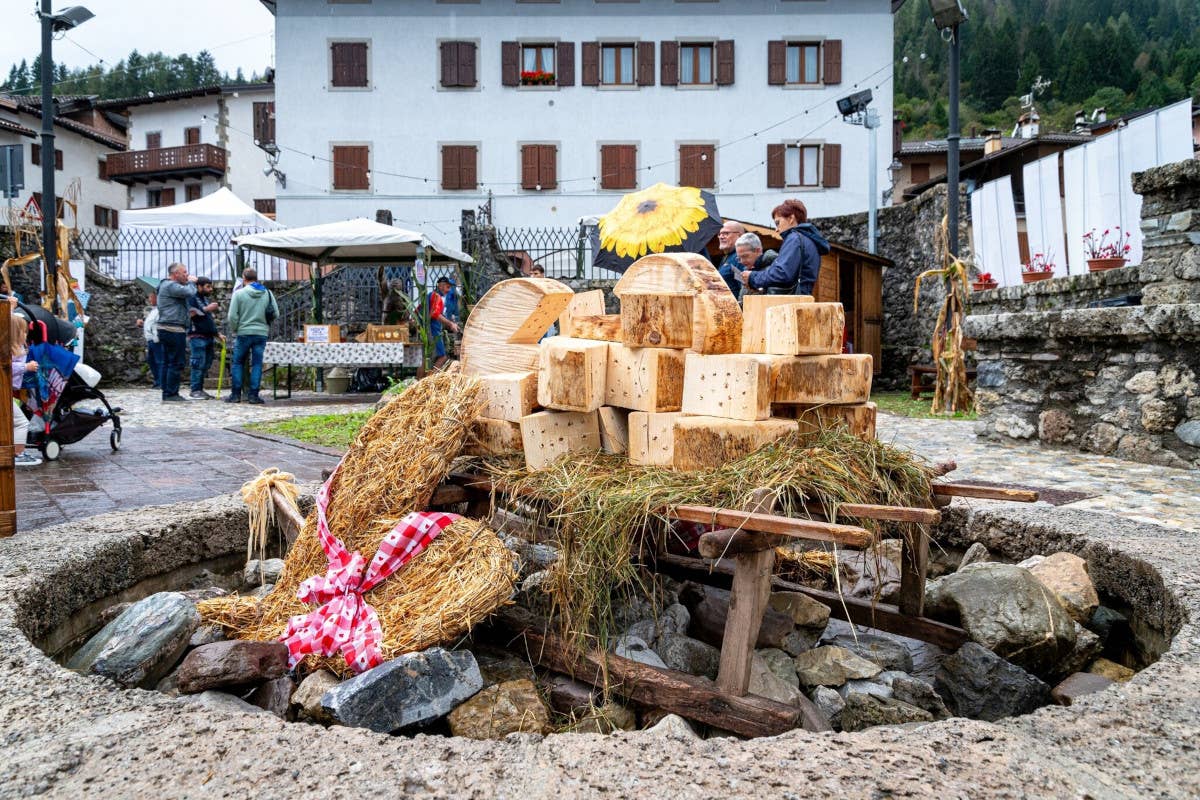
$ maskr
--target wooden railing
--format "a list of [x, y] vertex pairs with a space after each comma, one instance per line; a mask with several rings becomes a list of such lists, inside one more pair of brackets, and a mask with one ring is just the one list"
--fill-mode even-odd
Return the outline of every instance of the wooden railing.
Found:
[[107, 157], [107, 177], [114, 178], [176, 173], [197, 173], [209, 171], [222, 175], [226, 169], [227, 153], [225, 149], [209, 144], [195, 144], [182, 146], [116, 153], [110, 153]]

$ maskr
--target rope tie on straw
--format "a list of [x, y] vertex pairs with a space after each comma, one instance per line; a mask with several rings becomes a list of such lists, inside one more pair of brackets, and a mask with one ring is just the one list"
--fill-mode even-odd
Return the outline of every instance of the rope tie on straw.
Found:
[[276, 513], [274, 493], [278, 492], [281, 499], [292, 507], [297, 516], [301, 516], [297, 504], [299, 488], [295, 483], [295, 475], [273, 467], [262, 469], [259, 475], [244, 484], [241, 489], [242, 500], [248, 508], [249, 516], [248, 522], [249, 532], [247, 547], [247, 560], [251, 559], [257, 551], [260, 562], [264, 559], [268, 533], [275, 521]]
[[377, 612], [362, 596], [422, 552], [443, 530], [462, 517], [442, 512], [413, 512], [402, 518], [384, 538], [364, 575], [365, 558], [358, 552], [351, 552], [329, 529], [327, 515], [331, 487], [340, 465], [322, 486], [316, 498], [317, 534], [328, 561], [327, 574], [312, 577], [301, 583], [296, 596], [301, 602], [322, 604], [310, 613], [291, 617], [281, 639], [289, 650], [289, 667], [294, 668], [307, 654], [329, 657], [340, 651], [353, 672], [360, 673], [376, 666], [383, 661], [380, 645], [383, 635]]

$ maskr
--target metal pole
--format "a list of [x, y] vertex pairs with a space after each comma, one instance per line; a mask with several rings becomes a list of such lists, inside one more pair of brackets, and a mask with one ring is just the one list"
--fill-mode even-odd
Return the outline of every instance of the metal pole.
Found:
[[52, 28], [50, 0], [41, 0], [41, 115], [42, 121], [41, 140], [43, 247], [48, 288], [53, 298], [52, 310], [57, 316], [60, 312], [57, 282], [58, 278], [56, 225], [57, 221], [57, 206], [55, 192], [55, 135], [53, 129], [54, 108], [52, 94], [53, 73], [52, 50]]
[[960, 178], [959, 121], [959, 27], [956, 23], [951, 29], [952, 35], [950, 43], [949, 74], [949, 108], [948, 113], [949, 131], [947, 137], [948, 148], [947, 169], [947, 182], [948, 248], [951, 256], [957, 258], [959, 254], [959, 186]]
[[879, 200], [877, 166], [877, 129], [879, 125], [879, 118], [876, 112], [869, 110], [866, 114], [866, 126], [869, 132], [869, 190], [870, 196], [868, 225], [869, 223], [869, 244], [868, 251], [872, 254], [877, 254], [877, 213]]

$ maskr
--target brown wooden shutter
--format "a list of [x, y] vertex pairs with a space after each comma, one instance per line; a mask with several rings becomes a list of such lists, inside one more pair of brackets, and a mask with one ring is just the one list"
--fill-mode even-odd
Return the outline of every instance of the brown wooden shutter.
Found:
[[161, 199], [160, 206], [170, 206], [174, 205], [176, 201], [175, 194], [175, 187], [163, 188], [161, 191]]
[[637, 85], [642, 86], [655, 86], [655, 47], [653, 42], [638, 42], [637, 47]]
[[40, 166], [41, 162], [41, 145], [35, 143], [30, 145], [31, 151], [31, 161], [33, 166]]
[[202, 195], [202, 188], [201, 184], [190, 184], [185, 186], [185, 199], [189, 202], [200, 199]]
[[193, 145], [200, 144], [200, 127], [187, 127], [185, 130], [185, 145]]
[[330, 60], [331, 66], [330, 85], [336, 87], [344, 86], [346, 78], [345, 53], [341, 43], [335, 43], [330, 44]]
[[785, 85], [787, 80], [786, 63], [786, 55], [787, 43], [783, 41], [768, 41], [768, 85]]
[[369, 148], [365, 146], [334, 146], [332, 150], [333, 168], [333, 189], [338, 190], [364, 190], [369, 189], [369, 179], [367, 174], [369, 166]]
[[258, 145], [275, 144], [275, 136], [274, 102], [255, 102], [253, 108], [254, 139]]
[[146, 134], [146, 149], [161, 149], [161, 132], [151, 132]]
[[522, 189], [529, 190], [537, 189], [539, 182], [539, 162], [540, 148], [536, 145], [523, 145], [522, 150]]
[[476, 190], [478, 185], [477, 178], [477, 167], [478, 151], [475, 146], [463, 146], [461, 149], [462, 153], [460, 157], [461, 179], [461, 188], [471, 190]]
[[458, 85], [462, 87], [474, 87], [478, 84], [477, 75], [477, 45], [473, 42], [458, 42]]
[[440, 47], [440, 61], [441, 73], [440, 82], [442, 87], [451, 87], [458, 86], [458, 42], [441, 42]]
[[842, 40], [829, 39], [824, 41], [822, 46], [823, 54], [823, 82], [827, 85], [834, 85], [842, 83]]
[[715, 147], [711, 145], [681, 145], [679, 149], [680, 167], [680, 184], [700, 188], [713, 188], [715, 184]]
[[105, 159], [98, 159], [98, 179], [108, 181], [107, 170], [107, 163]]
[[364, 87], [368, 86], [367, 75], [367, 57], [368, 45], [364, 42], [336, 42], [331, 44], [331, 62], [332, 68], [331, 85], [335, 87]]
[[785, 162], [786, 145], [779, 143], [767, 144], [767, 188], [782, 188], [786, 186]]
[[598, 42], [583, 42], [581, 46], [582, 71], [581, 82], [582, 86], [598, 86], [600, 81], [600, 46]]
[[822, 185], [827, 188], [835, 188], [840, 187], [841, 167], [841, 144], [826, 144], [822, 147], [823, 167], [823, 176]]
[[557, 46], [556, 61], [556, 82], [559, 87], [575, 86], [575, 46], [573, 42], [559, 42]]
[[617, 188], [619, 167], [618, 147], [614, 145], [606, 145], [601, 147], [601, 167], [600, 184], [602, 189], [612, 189]]
[[732, 85], [734, 81], [734, 40], [719, 40], [716, 46], [716, 83], [721, 86]]
[[501, 74], [503, 86], [514, 87], [520, 85], [521, 59], [521, 48], [519, 43], [514, 41], [503, 41], [501, 45]]
[[678, 84], [679, 69], [678, 65], [679, 43], [675, 41], [662, 41], [660, 47], [661, 66], [660, 71], [660, 85], [665, 86], [674, 86]]
[[94, 225], [97, 227], [106, 227], [105, 222], [102, 220], [103, 216], [102, 212], [103, 210], [101, 206], [94, 206]]
[[636, 160], [637, 150], [635, 145], [623, 145], [618, 148], [619, 161], [618, 176], [619, 184], [617, 188], [624, 189], [633, 189], [637, 187], [636, 168]]
[[557, 145], [539, 145], [539, 181], [543, 190], [553, 190], [557, 188]]
[[56, 148], [54, 152], [55, 160], [55, 169], [60, 171], [63, 170], [63, 151]]
[[447, 145], [442, 147], [442, 188], [446, 190], [456, 190], [461, 188], [460, 148]]
[[110, 211], [110, 223], [112, 228], [118, 228], [119, 224], [119, 211], [115, 209]]

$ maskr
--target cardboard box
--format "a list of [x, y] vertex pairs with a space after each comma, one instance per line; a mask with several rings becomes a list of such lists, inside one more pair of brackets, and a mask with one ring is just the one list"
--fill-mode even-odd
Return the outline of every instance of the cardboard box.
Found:
[[331, 325], [306, 324], [304, 327], [304, 343], [337, 343], [342, 341], [339, 326], [335, 324]]
[[368, 324], [364, 341], [368, 343], [409, 343], [409, 325], [388, 325]]

